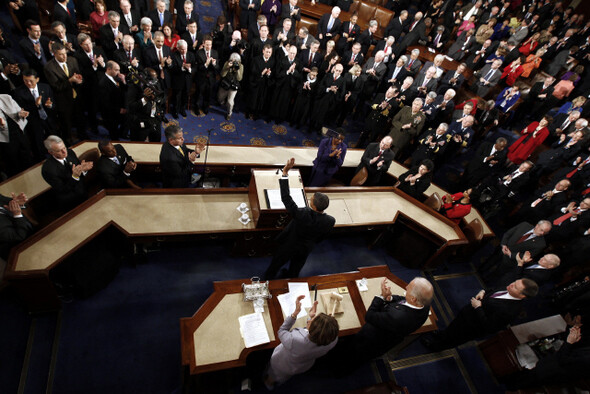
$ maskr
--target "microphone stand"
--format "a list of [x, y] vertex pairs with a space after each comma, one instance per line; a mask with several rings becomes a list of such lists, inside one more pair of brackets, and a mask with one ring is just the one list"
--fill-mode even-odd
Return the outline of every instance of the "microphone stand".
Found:
[[204, 185], [207, 178], [207, 167], [208, 151], [210, 143], [211, 133], [213, 130], [213, 128], [207, 130], [208, 137], [207, 138], [206, 148], [204, 161], [203, 174], [201, 186], [202, 187], [204, 188]]

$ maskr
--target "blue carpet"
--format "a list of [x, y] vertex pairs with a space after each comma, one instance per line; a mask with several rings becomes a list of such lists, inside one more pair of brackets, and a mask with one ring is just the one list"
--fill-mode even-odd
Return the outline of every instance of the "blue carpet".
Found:
[[35, 319], [35, 335], [31, 353], [27, 379], [24, 392], [32, 394], [40, 393], [45, 391], [48, 376], [56, 325], [57, 319], [57, 313], [38, 315]]
[[394, 375], [399, 385], [407, 387], [410, 393], [439, 393], [443, 392], [457, 394], [466, 393], [471, 393], [453, 357], [440, 360], [394, 371]]
[[436, 281], [442, 291], [451, 309], [455, 316], [462, 307], [468, 303], [470, 299], [478, 293], [482, 289], [481, 285], [474, 276], [465, 276], [467, 277], [462, 277], [442, 280]]
[[503, 393], [504, 391], [501, 386], [497, 385], [488, 370], [477, 349], [473, 346], [470, 346], [463, 349], [457, 349], [459, 355], [477, 390], [478, 394], [496, 394]]

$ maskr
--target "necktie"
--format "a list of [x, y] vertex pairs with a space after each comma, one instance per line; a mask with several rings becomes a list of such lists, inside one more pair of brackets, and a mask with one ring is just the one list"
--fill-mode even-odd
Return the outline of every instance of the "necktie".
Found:
[[414, 63], [414, 59], [410, 59], [410, 61], [408, 65], [408, 68], [411, 68], [412, 64]]
[[163, 26], [164, 23], [163, 18], [163, 13], [159, 13], [160, 26]]
[[570, 172], [566, 174], [566, 178], [570, 178], [575, 175], [578, 170], [579, 170], [580, 166], [583, 166], [589, 163], [590, 161], [590, 156], [584, 160], [579, 166], [576, 166], [576, 168]]
[[186, 21], [188, 22], [190, 20], [190, 16], [188, 13], [186, 16]]
[[[69, 78], [70, 76], [68, 68], [66, 63], [64, 63], [63, 66], [63, 70], [66, 76], [67, 77]], [[77, 93], [75, 89], [73, 88], [72, 87], [73, 96], [74, 100], [77, 96]]]
[[128, 53], [128, 57], [130, 62], [132, 61], [132, 53], [130, 50]]
[[330, 19], [328, 23], [327, 27], [328, 33], [331, 30], [333, 25], [334, 21], [332, 17], [330, 17]]
[[353, 25], [351, 24], [349, 24], [349, 36], [351, 34], [353, 27]]
[[90, 52], [89, 57], [92, 63], [94, 63], [94, 56], [92, 52], [91, 54]]
[[[39, 116], [42, 120], [46, 120], [47, 118], [48, 117], [46, 112], [43, 107], [43, 104], [41, 104], [38, 109]], [[37, 89], [32, 89], [31, 92], [36, 101], [39, 96]]]
[[186, 62], [186, 60], [185, 55], [182, 55], [182, 60], [184, 65]]
[[[568, 211], [567, 213], [557, 218], [553, 221], [553, 225], [558, 226], [562, 224], [564, 222], [569, 219], [574, 215]], [[580, 209], [576, 209], [575, 212], [578, 213]]]
[[521, 236], [516, 243], [517, 244], [519, 244], [527, 240], [528, 240], [531, 235], [531, 234], [527, 232], [527, 233]]
[[569, 126], [570, 122], [569, 116], [564, 122], [562, 125], [561, 129], [564, 130]]
[[489, 78], [493, 75], [494, 71], [494, 69], [490, 69], [489, 71], [484, 78], [485, 81], [489, 81]]
[[352, 57], [351, 61], [352, 60], [354, 63], [356, 56], [356, 54], [353, 54]]
[[418, 22], [414, 22], [411, 26], [412, 27], [408, 30], [411, 31], [412, 31], [415, 26], [417, 23]]
[[437, 35], [434, 42], [434, 43], [435, 48], [438, 44], [441, 36], [442, 35], [438, 34]]
[[313, 54], [311, 51], [310, 54], [308, 65], [311, 65], [312, 63], [313, 58]]
[[505, 295], [509, 292], [507, 291], [499, 291], [494, 293], [489, 297], [493, 298], [497, 298]]
[[428, 81], [425, 77], [424, 80], [422, 84], [422, 87], [425, 87], [429, 80]]
[[185, 155], [181, 147], [178, 149], [178, 150], [180, 154], [184, 157]]
[[126, 17], [127, 23], [130, 28], [132, 26], [132, 22], [130, 14], [127, 14]]

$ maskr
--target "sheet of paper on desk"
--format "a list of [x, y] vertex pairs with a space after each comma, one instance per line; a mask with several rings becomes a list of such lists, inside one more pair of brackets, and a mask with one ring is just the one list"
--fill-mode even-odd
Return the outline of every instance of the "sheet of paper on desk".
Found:
[[[285, 207], [281, 200], [280, 189], [264, 189], [267, 195], [268, 203], [270, 209], [285, 209]], [[306, 207], [306, 204], [302, 188], [290, 188], [290, 194], [297, 207], [302, 208]]]
[[[293, 313], [295, 309], [295, 302], [297, 297], [295, 297], [290, 293], [285, 293], [278, 296], [277, 297], [283, 312], [284, 317]], [[297, 315], [297, 319], [298, 319], [307, 315], [306, 309], [302, 306], [300, 313]]]
[[248, 348], [270, 342], [268, 332], [263, 317], [261, 313], [254, 313], [239, 317], [240, 331], [245, 343], [245, 347]]
[[302, 307], [307, 308], [312, 308], [312, 303], [311, 298], [309, 290], [309, 286], [307, 282], [289, 282], [288, 285], [289, 292], [293, 298], [293, 304], [299, 295], [304, 295], [305, 297], [301, 302]]

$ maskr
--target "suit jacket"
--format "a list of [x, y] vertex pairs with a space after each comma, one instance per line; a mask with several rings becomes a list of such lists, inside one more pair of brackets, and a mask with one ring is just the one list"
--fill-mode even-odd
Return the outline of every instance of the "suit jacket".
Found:
[[11, 246], [25, 239], [32, 232], [32, 224], [23, 216], [19, 218], [15, 218], [7, 211], [2, 207], [7, 204], [13, 199], [11, 198], [0, 195], [0, 221], [0, 257], [7, 258], [7, 256]]
[[[340, 33], [341, 37], [336, 44], [336, 48], [338, 49], [340, 54], [345, 50], [350, 50], [352, 44], [356, 38], [360, 35], [361, 31], [360, 25], [356, 24], [350, 30], [350, 25], [351, 25], [350, 21], [346, 21], [342, 23]], [[347, 38], [352, 38], [353, 41], [347, 41]], [[344, 37], [343, 33], [348, 35], [348, 37]]]
[[124, 174], [125, 165], [129, 162], [134, 160], [127, 153], [121, 144], [114, 145], [116, 152], [116, 157], [120, 164], [118, 164], [108, 157], [101, 155], [96, 164], [97, 175], [101, 183], [104, 188], [124, 188], [128, 187], [127, 180], [130, 178]]
[[190, 86], [192, 82], [196, 69], [196, 59], [194, 54], [187, 51], [186, 56], [186, 63], [191, 64], [191, 71], [183, 69], [183, 61], [181, 56], [177, 51], [172, 54], [173, 65], [171, 69], [172, 81], [172, 87], [173, 91], [181, 90], [186, 87], [187, 93], [190, 89]]
[[470, 185], [479, 183], [477, 182], [491, 173], [495, 173], [502, 169], [506, 160], [507, 149], [494, 153], [495, 160], [497, 160], [497, 164], [491, 165], [489, 161], [484, 163], [484, 159], [490, 155], [495, 144], [493, 142], [483, 141], [478, 148], [472, 160], [468, 164], [464, 175], [468, 181]]
[[211, 57], [217, 60], [214, 66], [212, 62], [205, 68], [206, 59], [207, 61], [205, 49], [201, 49], [197, 51], [196, 58], [197, 73], [196, 75], [197, 79], [197, 83], [201, 84], [205, 81], [208, 81], [212, 84], [214, 84], [216, 75], [219, 71], [220, 64], [218, 55], [216, 51], [212, 49], [210, 52]]
[[44, 105], [48, 97], [54, 103], [54, 97], [50, 85], [41, 82], [37, 84], [38, 93], [42, 98], [42, 106], [49, 118], [45, 121], [40, 118], [39, 110], [29, 89], [23, 84], [14, 90], [13, 95], [16, 102], [25, 110], [29, 113], [27, 127], [34, 130], [40, 129], [43, 130], [50, 131], [54, 121], [54, 104], [49, 108]]
[[93, 57], [103, 56], [105, 67], [101, 67], [99, 63], [96, 70], [94, 70], [92, 61], [89, 56], [85, 53], [83, 49], [79, 48], [74, 55], [78, 62], [78, 65], [83, 78], [83, 82], [80, 87], [84, 90], [90, 90], [89, 94], [93, 94], [92, 91], [96, 89], [98, 85], [98, 81], [104, 76], [104, 73], [108, 59], [106, 55], [102, 49], [98, 47], [93, 47]]
[[330, 12], [325, 14], [323, 14], [318, 23], [318, 35], [321, 34], [323, 35], [323, 39], [326, 40], [326, 34], [331, 32], [332, 36], [330, 39], [333, 39], [341, 30], [342, 21], [338, 18], [334, 21], [332, 27], [328, 31], [328, 24], [331, 16]]
[[318, 67], [318, 70], [321, 64], [323, 59], [322, 55], [318, 52], [317, 51], [314, 55], [311, 63], [309, 61], [311, 53], [311, 49], [306, 49], [300, 52], [300, 60], [302, 67], [311, 69], [313, 67]]
[[336, 220], [331, 216], [325, 213], [320, 213], [308, 207], [298, 208], [290, 195], [288, 178], [280, 178], [279, 182], [281, 194], [281, 199], [292, 219], [277, 237], [276, 241], [280, 243], [281, 250], [290, 250], [308, 253], [313, 249], [314, 245], [332, 231]]
[[[409, 75], [407, 70], [403, 65], [395, 77], [395, 86], [399, 87], [402, 84], [405, 77]], [[384, 76], [384, 83], [388, 83], [389, 85], [389, 80], [393, 79], [393, 74], [396, 68], [395, 61], [393, 61], [388, 63], [388, 69]]]
[[430, 307], [424, 307], [420, 309], [415, 309], [401, 303], [406, 299], [400, 296], [392, 296], [392, 301], [388, 302], [378, 297], [374, 297], [372, 302], [365, 316], [365, 323], [361, 329], [352, 339], [355, 350], [353, 354], [355, 358], [360, 357], [364, 360], [372, 359], [383, 354], [400, 342], [407, 336], [422, 326], [428, 317]]
[[387, 26], [385, 30], [384, 38], [385, 37], [392, 36], [394, 37], [396, 42], [398, 42], [401, 35], [407, 25], [407, 20], [402, 23], [399, 18], [400, 17], [393, 17]]
[[[363, 90], [364, 94], [370, 97], [375, 91], [379, 83], [387, 71], [387, 67], [386, 63], [382, 62], [378, 64], [376, 68], [374, 67], [375, 63], [375, 58], [373, 57], [367, 61], [363, 67], [363, 75], [366, 75], [367, 79], [364, 84]], [[375, 71], [375, 75], [368, 74], [367, 71], [373, 69], [373, 67]]]
[[189, 159], [189, 153], [194, 152], [184, 144], [181, 147], [184, 155], [179, 152], [180, 151], [167, 141], [163, 143], [160, 154], [160, 165], [162, 170], [163, 182], [163, 188], [179, 188], [188, 187], [190, 182], [193, 169], [193, 164]]
[[54, 6], [53, 13], [53, 20], [62, 22], [65, 26], [67, 32], [71, 34], [77, 34], [78, 30], [75, 24], [73, 19], [70, 15], [61, 5], [56, 2]]
[[129, 32], [125, 34], [131, 34], [131, 27], [136, 25], [139, 29], [140, 27], [141, 17], [139, 13], [136, 9], [132, 9], [130, 10], [131, 18], [131, 25], [128, 24], [126, 19], [122, 11], [118, 10], [120, 17], [120, 26], [124, 25], [126, 30]]
[[[401, 41], [401, 47], [405, 49], [410, 46], [417, 44], [419, 40], [427, 41], [426, 28], [422, 18], [414, 27], [411, 31], [408, 31]], [[409, 30], [414, 22], [410, 22], [406, 26]]]
[[72, 177], [72, 165], [78, 165], [80, 162], [75, 154], [72, 150], [68, 149], [68, 154], [65, 160], [65, 165], [62, 164], [52, 156], [46, 159], [42, 166], [42, 175], [44, 179], [52, 188], [51, 191], [61, 209], [71, 209], [81, 202], [86, 198], [86, 191], [84, 183], [82, 179], [76, 180]]
[[[186, 14], [184, 12], [184, 11], [177, 14], [175, 27], [178, 34], [181, 35], [187, 31], [186, 26], [187, 28], [188, 22], [186, 18]], [[190, 20], [192, 21], [196, 21], [197, 25], [197, 32], [201, 32], [201, 27], [199, 23], [199, 14], [194, 10], [193, 10], [190, 16]]]
[[355, 41], [361, 44], [361, 52], [365, 56], [367, 56], [368, 51], [372, 44], [373, 45], [377, 45], [377, 41], [373, 33], [372, 35], [368, 29], [361, 33]]
[[[155, 46], [150, 46], [143, 51], [143, 57], [144, 67], [153, 68], [158, 74], [158, 79], [159, 77], [160, 63], [158, 59], [157, 51]], [[163, 68], [164, 74], [163, 88], [169, 88], [171, 83], [170, 71], [171, 65], [166, 64]], [[171, 51], [169, 47], [163, 44], [162, 51], [163, 57], [171, 57]]]
[[[342, 57], [341, 62], [341, 63], [344, 67], [345, 72], [346, 72], [353, 66], [349, 65], [349, 63], [352, 59], [352, 55], [353, 57], [352, 51], [346, 51]], [[355, 64], [357, 64], [362, 65], [364, 62], [364, 58], [363, 54], [360, 52], [355, 56], [354, 63]]]
[[147, 16], [152, 20], [152, 32], [154, 32], [162, 29], [163, 25], [168, 23], [172, 25], [173, 21], [172, 14], [167, 10], [164, 11], [163, 20], [163, 24], [160, 23], [160, 18], [157, 9], [150, 10]]
[[455, 77], [456, 70], [448, 70], [441, 79], [439, 91], [442, 95], [447, 89], [452, 88], [457, 92], [464, 82], [465, 78], [463, 74], [458, 75], [454, 82], [450, 81]]
[[[123, 48], [116, 50], [113, 54], [113, 58], [111, 59], [118, 63], [120, 67], [120, 72], [125, 75], [128, 74], [128, 63], [130, 63], [127, 53]], [[134, 48], [131, 52], [132, 59], [138, 59], [138, 65], [137, 70], [142, 71], [144, 66], [142, 65], [143, 61], [141, 51], [139, 48]]]
[[412, 76], [416, 75], [416, 74], [420, 69], [422, 65], [422, 62], [418, 59], [417, 59], [412, 62], [412, 61], [408, 56], [408, 61], [406, 62], [405, 67], [408, 72], [409, 75]]
[[[122, 42], [116, 44], [114, 41], [115, 37], [111, 26], [108, 22], [107, 24], [102, 26], [99, 30], [100, 42], [103, 49], [111, 59], [114, 52], [116, 50], [123, 47]], [[124, 34], [129, 34], [129, 31], [126, 25], [120, 24], [118, 28], [119, 32]]]
[[[58, 110], [70, 107], [72, 107], [74, 102], [73, 91], [79, 89], [78, 85], [70, 83], [69, 80], [64, 71], [54, 58], [44, 66], [44, 72], [48, 82], [53, 91], [55, 99], [55, 105]], [[74, 57], [68, 56], [66, 62], [70, 77], [75, 73], [81, 73], [77, 61]]]
[[[261, 5], [261, 0], [252, 0], [252, 4], [254, 4], [253, 8], [249, 9], [249, 0], [239, 0], [239, 7], [241, 8], [240, 19], [240, 29], [249, 29], [249, 27], [256, 24], [256, 20], [258, 11], [260, 11]], [[251, 40], [251, 36], [247, 37]]]
[[505, 245], [511, 250], [511, 257], [504, 256], [505, 261], [515, 261], [516, 255], [518, 253], [523, 253], [528, 250], [533, 258], [534, 258], [541, 254], [547, 245], [544, 236], [537, 236], [533, 238], [530, 238], [523, 242], [517, 243], [522, 236], [534, 228], [534, 226], [527, 222], [522, 222], [506, 231], [502, 237], [500, 244]]
[[194, 54], [196, 54], [197, 51], [202, 43], [203, 37], [199, 30], [197, 30], [197, 32], [195, 36], [195, 39], [197, 43], [196, 47], [193, 47], [193, 41], [191, 36], [189, 32], [188, 31], [181, 35], [181, 38], [187, 42], [188, 51]]
[[282, 27], [282, 22], [283, 20], [288, 18], [292, 20], [292, 28], [294, 28], [299, 20], [301, 20], [301, 11], [299, 6], [296, 6], [292, 7], [296, 10], [300, 10], [298, 12], [292, 15], [291, 14], [291, 7], [289, 3], [285, 3], [287, 4], [283, 4], [281, 11], [280, 19], [281, 21], [279, 22]]
[[109, 118], [113, 119], [121, 116], [120, 110], [126, 108], [125, 91], [125, 84], [119, 83], [117, 87], [107, 76], [103, 76], [98, 85], [98, 91], [100, 99], [99, 102], [99, 108], [103, 118], [107, 119]]
[[467, 32], [463, 32], [457, 39], [449, 49], [448, 52], [449, 56], [455, 60], [458, 61], [462, 60], [472, 49], [478, 45], [474, 34], [467, 36]]
[[381, 161], [381, 159], [371, 165], [370, 161], [375, 157], [378, 156], [380, 149], [380, 143], [376, 142], [368, 145], [356, 170], [357, 174], [364, 166], [368, 172], [368, 176], [367, 180], [363, 186], [373, 186], [377, 185], [381, 178], [382, 174], [387, 172], [395, 156], [394, 152], [390, 149], [385, 150], [382, 155], [383, 164], [380, 168], [376, 165]]
[[21, 49], [26, 60], [30, 67], [36, 70], [40, 77], [43, 76], [43, 68], [46, 63], [53, 57], [49, 49], [49, 44], [50, 40], [46, 36], [41, 36], [39, 40], [42, 50], [42, 57], [38, 58], [36, 54], [34, 48], [34, 44], [28, 36], [19, 41], [19, 45]]
[[435, 91], [438, 82], [436, 78], [434, 77], [429, 80], [425, 86], [426, 89], [425, 92], [421, 92], [419, 89], [424, 82], [425, 78], [425, 74], [419, 74], [412, 85], [411, 88], [415, 94], [419, 96], [424, 97], [428, 92]]
[[496, 69], [492, 75], [486, 79], [490, 83], [486, 85], [481, 84], [479, 80], [481, 78], [485, 78], [491, 69], [491, 64], [486, 64], [482, 69], [474, 74], [476, 76], [476, 80], [473, 84], [477, 86], [477, 92], [478, 96], [483, 97], [487, 95], [488, 91], [498, 83], [500, 79], [502, 72], [500, 69]]

